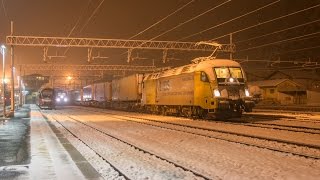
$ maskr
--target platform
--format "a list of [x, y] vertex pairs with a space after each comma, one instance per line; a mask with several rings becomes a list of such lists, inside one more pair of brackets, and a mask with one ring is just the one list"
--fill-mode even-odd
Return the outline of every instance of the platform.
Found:
[[30, 105], [30, 107], [26, 106], [22, 107], [15, 113], [15, 117], [2, 121], [0, 127], [0, 179], [78, 179], [102, 179], [98, 173], [55, 127], [51, 127], [35, 105]]

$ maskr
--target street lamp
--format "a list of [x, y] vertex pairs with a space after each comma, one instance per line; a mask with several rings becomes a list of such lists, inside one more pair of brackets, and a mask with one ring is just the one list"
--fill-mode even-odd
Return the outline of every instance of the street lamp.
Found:
[[3, 62], [3, 72], [2, 81], [3, 91], [2, 89], [3, 93], [2, 93], [3, 95], [3, 117], [5, 117], [6, 112], [5, 97], [5, 51], [6, 47], [3, 45], [1, 45], [1, 51]]

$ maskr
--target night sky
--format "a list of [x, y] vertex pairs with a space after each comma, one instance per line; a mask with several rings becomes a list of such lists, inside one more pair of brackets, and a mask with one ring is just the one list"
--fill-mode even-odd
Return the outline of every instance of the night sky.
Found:
[[[286, 67], [294, 64], [290, 62], [310, 60], [319, 64], [314, 67], [320, 67], [320, 5], [320, 0], [283, 0], [279, 1], [271, 0], [148, 0], [27, 0], [1, 0], [0, 15], [0, 44], [5, 43], [5, 37], [10, 34], [10, 21], [14, 21], [14, 35], [47, 36], [54, 36], [67, 37], [71, 33], [70, 37], [80, 37], [114, 39], [129, 39], [150, 26], [188, 3], [184, 8], [147, 31], [136, 36], [132, 39], [144, 40], [151, 39], [181, 24], [182, 25], [160, 36], [154, 40], [183, 41], [197, 41], [215, 40], [221, 43], [229, 43], [229, 36], [223, 36], [235, 32], [232, 40], [236, 43], [237, 51], [234, 55], [235, 59], [247, 59], [250, 61], [243, 64], [248, 70], [256, 68], [270, 68], [270, 61], [280, 60], [289, 62], [278, 65], [277, 67]], [[162, 52], [155, 50], [135, 50], [132, 55], [142, 58], [130, 63], [134, 65], [151, 65], [154, 59], [156, 66], [175, 66], [189, 63], [192, 58], [199, 56], [206, 56], [210, 53], [178, 52], [169, 52], [168, 56], [174, 59], [164, 65], [162, 62]], [[16, 64], [42, 63], [42, 49], [38, 47], [16, 47]], [[91, 62], [95, 64], [127, 64], [125, 49], [94, 49], [94, 53], [110, 58]], [[69, 48], [66, 54], [67, 58], [60, 60], [56, 58], [56, 63], [68, 63], [87, 64], [87, 48]], [[49, 48], [49, 55], [63, 55], [67, 48]], [[313, 6], [313, 8], [287, 17], [274, 20], [281, 17]], [[237, 19], [240, 16], [272, 3], [273, 4], [260, 10]], [[193, 18], [216, 6], [217, 8], [197, 18]], [[218, 58], [228, 58], [229, 54], [218, 54]], [[254, 60], [265, 60], [265, 62], [252, 61]]]

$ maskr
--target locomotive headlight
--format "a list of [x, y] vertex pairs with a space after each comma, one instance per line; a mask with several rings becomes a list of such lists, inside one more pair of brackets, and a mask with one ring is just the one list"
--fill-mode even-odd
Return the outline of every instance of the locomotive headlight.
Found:
[[229, 82], [233, 83], [234, 82], [234, 78], [230, 77], [232, 78], [229, 78]]
[[67, 102], [69, 100], [66, 98], [64, 98], [64, 102]]
[[249, 90], [247, 89], [245, 89], [245, 96], [248, 97], [250, 96]]
[[216, 97], [220, 97], [221, 95], [219, 90], [218, 89], [214, 89], [214, 96]]
[[60, 98], [56, 98], [56, 101], [59, 102], [60, 102]]

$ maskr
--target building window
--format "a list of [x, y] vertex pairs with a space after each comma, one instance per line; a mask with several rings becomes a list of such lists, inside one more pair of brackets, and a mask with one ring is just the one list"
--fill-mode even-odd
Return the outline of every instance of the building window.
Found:
[[274, 94], [275, 90], [274, 89], [270, 89], [270, 94]]

